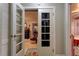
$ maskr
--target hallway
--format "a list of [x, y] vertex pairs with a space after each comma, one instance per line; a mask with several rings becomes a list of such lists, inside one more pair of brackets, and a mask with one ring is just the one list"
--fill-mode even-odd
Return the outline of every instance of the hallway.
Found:
[[[37, 54], [37, 44], [33, 42], [35, 41], [33, 41], [29, 40], [31, 39], [26, 39], [24, 45], [25, 50], [26, 48], [25, 52], [25, 56], [34, 56], [32, 55], [37, 56], [35, 53], [35, 55], [32, 53], [36, 52]], [[27, 50], [27, 51], [26, 52], [26, 50]]]
[[[0, 17], [1, 15], [0, 20], [0, 29], [1, 27], [0, 33], [1, 31], [0, 36], [0, 53], [1, 51], [0, 55], [4, 55], [7, 56], [5, 55], [16, 56], [55, 56], [59, 55], [60, 56], [64, 55], [66, 56], [79, 55], [78, 52], [79, 51], [78, 48], [79, 41], [72, 41], [74, 40], [72, 39], [76, 40], [76, 39], [78, 40], [79, 30], [78, 32], [79, 28], [78, 26], [79, 20], [78, 22], [79, 16], [79, 12], [77, 8], [79, 7], [75, 7], [76, 6], [78, 6], [78, 3], [77, 5], [76, 3], [74, 7], [74, 4], [73, 3], [74, 8], [73, 9], [73, 13], [72, 10], [69, 10], [69, 6], [70, 6], [73, 4], [57, 3], [40, 3], [36, 4], [30, 3], [11, 4], [3, 3], [4, 4], [0, 4], [0, 14], [1, 12]], [[71, 14], [69, 13], [70, 11], [71, 13]]]
[[[8, 12], [6, 11], [4, 11], [8, 13], [6, 13], [7, 15], [7, 17], [4, 12], [4, 14], [6, 17], [6, 19], [5, 18], [1, 21], [4, 21], [0, 24], [3, 24], [4, 28], [3, 26], [2, 30], [4, 34], [4, 35], [2, 34], [0, 35], [5, 36], [3, 35], [7, 36], [5, 38], [8, 43], [6, 45], [8, 46], [2, 45], [2, 50], [1, 50], [3, 54], [1, 55], [16, 55], [20, 56], [26, 54], [26, 53], [28, 50], [29, 48], [31, 51], [34, 50], [39, 52], [39, 55], [43, 55], [41, 56], [46, 55], [44, 56], [49, 55], [63, 55], [61, 54], [65, 55], [65, 51], [66, 53], [64, 46], [65, 46], [64, 41], [64, 25], [61, 24], [64, 24], [64, 9], [65, 4], [52, 4], [54, 3], [48, 4], [39, 4], [41, 5], [35, 4], [31, 4], [31, 3], [29, 4], [1, 4], [4, 5], [2, 12], [6, 9], [4, 9], [7, 5], [7, 8]], [[35, 29], [38, 25], [37, 32], [38, 30], [38, 35], [37, 44], [35, 44], [35, 42], [29, 39], [34, 38], [33, 37], [32, 35], [33, 33], [33, 26]], [[27, 26], [30, 30], [30, 35], [26, 31], [27, 36], [26, 34], [26, 36], [28, 39], [25, 38], [25, 26]], [[27, 16], [30, 14], [28, 13], [32, 13], [32, 15], [34, 16], [29, 15], [31, 16]], [[4, 40], [5, 42], [4, 38], [1, 39], [4, 41], [1, 42], [5, 43]], [[38, 55], [38, 53], [34, 52], [35, 55]], [[8, 49], [6, 50], [5, 51], [7, 52], [4, 52], [4, 49]], [[8, 22], [5, 23], [5, 19]], [[31, 11], [32, 10], [34, 11], [32, 12], [28, 12]], [[23, 50], [25, 51], [23, 54]], [[33, 13], [34, 12], [36, 13], [33, 14]], [[36, 14], [36, 18], [35, 15], [33, 15]], [[6, 23], [9, 24], [7, 25], [6, 24]], [[5, 27], [5, 24], [7, 26]], [[32, 49], [32, 50], [30, 49], [31, 47]], [[9, 11], [8, 9], [9, 6]], [[25, 15], [26, 12], [26, 17]], [[55, 8], [56, 6], [56, 10]], [[33, 24], [32, 22], [33, 20]], [[36, 35], [35, 37], [37, 37]], [[32, 55], [31, 53], [30, 55]], [[37, 6], [39, 7], [36, 7]], [[6, 29], [8, 30], [5, 30]], [[6, 33], [8, 34], [5, 34]], [[19, 34], [20, 33], [22, 34]]]
[[38, 53], [37, 48], [37, 44], [33, 41], [32, 41], [29, 39], [25, 39], [24, 46], [25, 50], [26, 49], [24, 53], [25, 56], [37, 56], [37, 51]]
[[24, 48], [37, 48], [37, 44], [32, 41], [29, 39], [25, 39], [24, 46]]

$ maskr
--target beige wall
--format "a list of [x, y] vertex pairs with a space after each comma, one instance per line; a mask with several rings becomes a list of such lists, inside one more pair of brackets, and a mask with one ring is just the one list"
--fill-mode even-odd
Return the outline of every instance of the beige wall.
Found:
[[4, 56], [8, 55], [8, 4], [7, 3], [3, 3], [1, 4], [0, 5], [0, 54]]

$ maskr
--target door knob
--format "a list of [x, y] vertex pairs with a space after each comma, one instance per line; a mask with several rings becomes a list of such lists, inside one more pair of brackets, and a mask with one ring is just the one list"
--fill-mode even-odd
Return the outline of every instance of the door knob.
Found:
[[17, 35], [10, 35], [10, 37], [17, 37]]

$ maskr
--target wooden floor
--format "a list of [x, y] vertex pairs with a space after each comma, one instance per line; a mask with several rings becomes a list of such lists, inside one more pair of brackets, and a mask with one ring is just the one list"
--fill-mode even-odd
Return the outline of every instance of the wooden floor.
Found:
[[29, 40], [31, 39], [25, 39], [24, 46], [24, 48], [37, 48], [37, 44], [35, 43], [34, 42], [34, 41]]
[[25, 39], [24, 46], [25, 49], [27, 49], [27, 51], [25, 51], [25, 56], [37, 56], [38, 55], [37, 52], [37, 44], [33, 41], [32, 41], [29, 39]]

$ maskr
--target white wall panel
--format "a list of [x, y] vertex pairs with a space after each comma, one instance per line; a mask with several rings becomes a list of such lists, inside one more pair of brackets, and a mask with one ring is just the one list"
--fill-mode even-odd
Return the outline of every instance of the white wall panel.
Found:
[[0, 5], [0, 13], [1, 11], [0, 16], [0, 23], [1, 21], [0, 26], [0, 49], [1, 53], [0, 51], [1, 55], [5, 56], [3, 55], [8, 55], [8, 4], [7, 3], [3, 3], [1, 4]]

